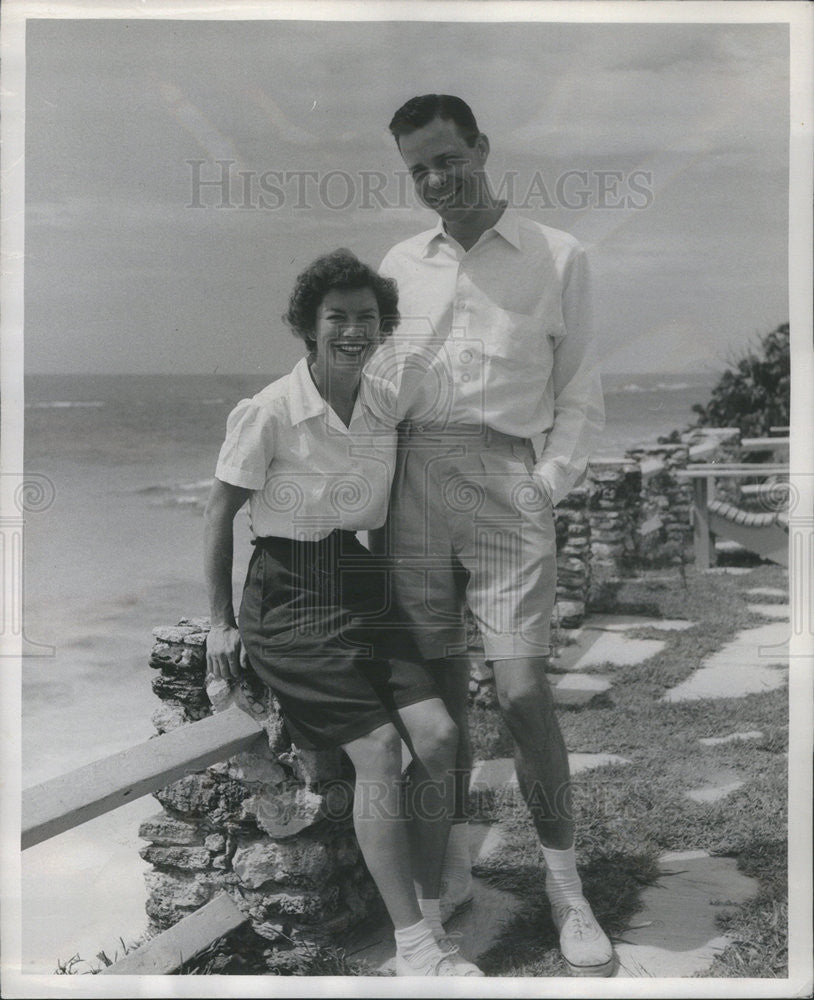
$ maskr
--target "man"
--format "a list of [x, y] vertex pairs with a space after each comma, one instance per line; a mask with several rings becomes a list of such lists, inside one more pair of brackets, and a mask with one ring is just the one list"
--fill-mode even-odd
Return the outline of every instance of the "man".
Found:
[[406, 414], [386, 534], [376, 542], [392, 556], [393, 586], [440, 685], [447, 708], [462, 734], [457, 761], [459, 807], [444, 866], [448, 911], [472, 899], [465, 806], [471, 755], [467, 732], [468, 666], [462, 612], [466, 601], [483, 636], [486, 659], [493, 665], [499, 705], [515, 743], [517, 777], [541, 842], [546, 868], [546, 885], [562, 953], [573, 975], [611, 975], [613, 949], [583, 896], [574, 858], [568, 759], [545, 674], [550, 648], [550, 621], [555, 601], [556, 561], [553, 508], [584, 475], [594, 437], [605, 422], [600, 382], [591, 342], [585, 254], [572, 236], [518, 216], [494, 196], [484, 172], [490, 146], [466, 103], [455, 97], [431, 94], [413, 98], [397, 111], [389, 126], [422, 202], [440, 216], [435, 228], [396, 245], [383, 260], [381, 272], [398, 280], [402, 316], [426, 321], [447, 343]]

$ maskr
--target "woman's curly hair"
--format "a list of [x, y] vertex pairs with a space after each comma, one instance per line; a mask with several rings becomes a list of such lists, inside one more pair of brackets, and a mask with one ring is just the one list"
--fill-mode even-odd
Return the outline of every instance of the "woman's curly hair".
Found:
[[348, 249], [340, 248], [317, 258], [299, 274], [289, 300], [288, 309], [283, 318], [294, 334], [304, 340], [310, 352], [314, 352], [316, 348], [315, 335], [317, 309], [329, 291], [336, 289], [370, 288], [375, 295], [381, 319], [380, 330], [385, 337], [391, 334], [401, 320], [398, 309], [398, 289], [395, 280], [383, 277], [370, 267], [362, 262]]

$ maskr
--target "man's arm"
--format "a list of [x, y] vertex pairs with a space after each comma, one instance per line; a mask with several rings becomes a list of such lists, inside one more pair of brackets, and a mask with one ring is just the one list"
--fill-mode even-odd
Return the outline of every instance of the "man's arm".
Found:
[[554, 505], [558, 503], [583, 477], [598, 436], [604, 426], [604, 406], [597, 352], [593, 337], [591, 306], [587, 262], [585, 251], [578, 247], [568, 261], [563, 277], [562, 309], [566, 332], [554, 346], [553, 384], [554, 392], [554, 423], [534, 469]]
[[228, 679], [239, 676], [241, 665], [245, 665], [245, 653], [242, 649], [234, 611], [232, 593], [233, 543], [233, 523], [235, 515], [248, 499], [250, 490], [226, 483], [216, 478], [213, 483], [205, 510], [204, 567], [210, 605], [210, 629], [206, 645], [207, 671], [217, 677]]

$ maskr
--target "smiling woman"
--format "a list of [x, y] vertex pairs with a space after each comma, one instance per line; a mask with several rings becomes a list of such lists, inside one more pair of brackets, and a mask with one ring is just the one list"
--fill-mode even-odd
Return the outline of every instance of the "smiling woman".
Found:
[[[403, 975], [482, 975], [444, 939], [439, 910], [441, 868], [453, 808], [451, 774], [458, 734], [416, 649], [388, 603], [385, 572], [356, 538], [355, 531], [383, 525], [395, 461], [396, 423], [376, 409], [363, 372], [364, 363], [398, 321], [396, 285], [357, 260], [348, 250], [339, 250], [318, 259], [298, 277], [286, 317], [294, 333], [305, 341], [310, 353], [293, 371], [232, 411], [206, 511], [205, 561], [212, 623], [207, 640], [207, 668], [211, 675], [229, 681], [251, 668], [274, 693], [298, 747], [345, 749], [356, 771], [355, 828], [360, 847], [396, 929], [397, 969]], [[232, 602], [233, 519], [248, 500], [254, 548], [245, 584], [238, 625]], [[413, 779], [406, 797], [402, 794], [402, 739], [411, 750]], [[419, 846], [411, 865], [410, 836]], [[373, 794], [381, 809], [368, 808]]]

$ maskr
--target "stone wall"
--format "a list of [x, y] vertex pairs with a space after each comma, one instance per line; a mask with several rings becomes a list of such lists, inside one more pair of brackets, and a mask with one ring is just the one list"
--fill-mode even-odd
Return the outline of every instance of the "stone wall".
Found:
[[249, 916], [254, 930], [274, 946], [285, 950], [296, 944], [330, 943], [350, 926], [381, 908], [381, 900], [362, 860], [351, 822], [352, 772], [340, 752], [307, 751], [291, 746], [275, 700], [261, 684], [245, 680], [233, 688], [219, 680], [206, 685], [204, 648], [208, 624], [205, 619], [188, 619], [176, 626], [157, 629], [149, 664], [156, 672], [152, 688], [162, 702], [152, 719], [160, 734], [236, 704], [255, 718], [266, 731], [268, 743], [255, 752], [241, 754], [183, 778], [155, 794], [162, 809], [141, 825], [139, 836], [151, 843], [139, 852], [154, 867], [146, 875], [151, 933], [163, 930], [211, 899], [225, 889], [239, 908]]
[[689, 460], [689, 445], [681, 444], [643, 445], [629, 451], [627, 455], [637, 461], [641, 474], [641, 489], [638, 526], [635, 534], [637, 563], [644, 566], [678, 562], [688, 559], [692, 541], [691, 511], [693, 490], [691, 481], [677, 478], [676, 472], [687, 467]]

